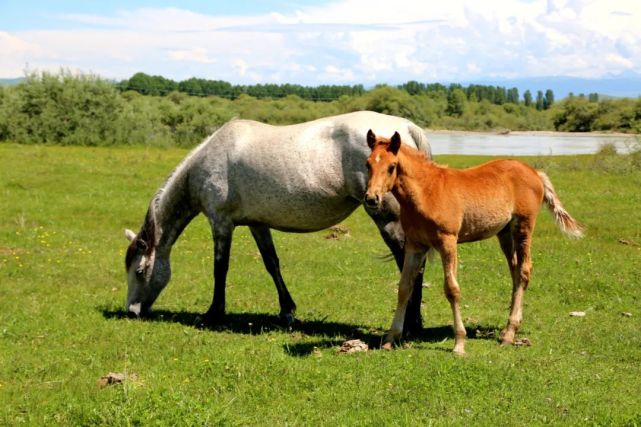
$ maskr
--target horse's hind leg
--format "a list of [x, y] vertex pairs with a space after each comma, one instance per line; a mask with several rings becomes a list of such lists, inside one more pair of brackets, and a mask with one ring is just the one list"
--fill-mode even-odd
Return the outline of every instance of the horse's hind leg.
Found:
[[285, 284], [280, 272], [279, 262], [273, 242], [269, 227], [262, 225], [260, 226], [254, 226], [250, 227], [251, 232], [256, 242], [262, 257], [265, 267], [271, 276], [275, 284], [278, 294], [281, 311], [279, 316], [290, 326], [294, 321], [294, 314], [296, 306]]
[[204, 321], [208, 324], [214, 324], [222, 321], [225, 314], [225, 298], [226, 278], [229, 266], [229, 261], [232, 238], [234, 227], [232, 223], [227, 221], [222, 220], [214, 222], [210, 220], [214, 239], [214, 292], [212, 304], [205, 315]]
[[[513, 344], [514, 342], [516, 333], [522, 322], [522, 309], [524, 293], [529, 283], [532, 266], [530, 248], [535, 219], [531, 218], [523, 218], [513, 225], [510, 233], [501, 233], [498, 237], [511, 269], [513, 280], [513, 288], [510, 313], [506, 327], [502, 330], [501, 335], [502, 344]], [[511, 251], [507, 252], [508, 249], [512, 249]]]
[[[402, 271], [404, 260], [404, 241], [405, 237], [399, 219], [399, 214], [400, 208], [395, 198], [389, 193], [384, 197], [383, 207], [379, 210], [373, 210], [365, 205], [364, 206], [367, 213], [374, 221], [378, 228], [383, 239], [392, 252], [399, 271]], [[405, 318], [403, 330], [405, 334], [417, 333], [422, 330], [421, 303], [422, 299], [422, 293], [423, 273], [425, 265], [425, 260], [412, 280], [413, 288], [405, 313]]]

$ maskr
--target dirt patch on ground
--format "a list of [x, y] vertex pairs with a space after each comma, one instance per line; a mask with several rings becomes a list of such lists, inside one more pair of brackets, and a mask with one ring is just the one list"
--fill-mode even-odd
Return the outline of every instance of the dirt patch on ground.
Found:
[[339, 224], [333, 226], [329, 228], [329, 233], [323, 238], [330, 240], [339, 240], [350, 237], [350, 230], [344, 225]]
[[26, 253], [26, 249], [22, 248], [15, 248], [0, 246], [0, 256], [13, 256], [22, 254]]

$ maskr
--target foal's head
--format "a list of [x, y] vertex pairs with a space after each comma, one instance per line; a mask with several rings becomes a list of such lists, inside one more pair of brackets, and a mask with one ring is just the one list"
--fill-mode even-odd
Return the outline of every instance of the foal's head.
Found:
[[369, 174], [365, 203], [371, 207], [380, 207], [383, 200], [383, 196], [392, 189], [397, 173], [397, 157], [401, 144], [401, 138], [397, 131], [391, 138], [377, 137], [370, 129], [367, 134], [367, 142], [372, 152], [367, 161], [367, 167]]

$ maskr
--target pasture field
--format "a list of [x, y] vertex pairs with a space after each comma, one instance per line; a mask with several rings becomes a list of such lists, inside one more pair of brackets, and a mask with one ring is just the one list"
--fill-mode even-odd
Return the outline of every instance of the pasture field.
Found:
[[[220, 329], [195, 328], [196, 317], [208, 308], [212, 294], [212, 246], [208, 225], [202, 216], [196, 219], [177, 242], [172, 255], [173, 279], [155, 304], [156, 316], [143, 322], [122, 316], [126, 290], [123, 228], [139, 229], [152, 195], [187, 151], [180, 149], [48, 147], [0, 144], [0, 425], [586, 425], [641, 425], [641, 170], [611, 167], [618, 162], [614, 153], [606, 160], [591, 156], [524, 159], [548, 172], [567, 210], [589, 228], [583, 240], [568, 240], [555, 228], [548, 212], [541, 212], [533, 244], [534, 274], [525, 299], [523, 325], [518, 337], [528, 337], [531, 346], [501, 348], [496, 338], [507, 319], [511, 287], [507, 266], [495, 239], [460, 246], [459, 280], [462, 290], [462, 311], [468, 334], [466, 357], [454, 357], [450, 307], [443, 295], [440, 262], [427, 266], [423, 311], [425, 330], [392, 352], [376, 349], [393, 316], [399, 275], [393, 263], [379, 260], [387, 251], [375, 228], [361, 208], [343, 223], [350, 235], [331, 239], [327, 230], [309, 234], [274, 234], [284, 277], [297, 304], [299, 324], [286, 330], [276, 323], [277, 295], [247, 228], [236, 229], [227, 288], [228, 319]], [[375, 349], [366, 353], [336, 354], [341, 342], [359, 337]], [[436, 160], [453, 166], [474, 165], [488, 158], [443, 156]], [[100, 386], [98, 380], [110, 371], [128, 375], [122, 384]], [[570, 317], [572, 311], [586, 312], [584, 317]]]

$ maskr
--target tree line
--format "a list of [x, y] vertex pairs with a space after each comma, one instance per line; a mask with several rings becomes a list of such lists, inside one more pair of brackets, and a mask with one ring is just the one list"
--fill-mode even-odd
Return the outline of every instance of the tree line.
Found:
[[236, 99], [242, 95], [246, 95], [261, 99], [266, 98], [281, 98], [290, 95], [296, 95], [305, 100], [318, 101], [333, 101], [342, 96], [355, 96], [362, 95], [365, 91], [363, 85], [323, 85], [312, 87], [293, 84], [273, 84], [233, 85], [227, 81], [192, 78], [178, 82], [161, 76], [147, 74], [140, 72], [135, 74], [129, 79], [123, 80], [117, 84], [117, 88], [122, 92], [131, 90], [146, 95], [164, 96], [176, 91], [195, 96], [216, 96], [231, 99]]
[[232, 118], [246, 118], [277, 125], [291, 124], [358, 110], [369, 110], [408, 118], [421, 126], [437, 129], [496, 131], [515, 130], [610, 131], [641, 133], [641, 99], [601, 99], [595, 94], [572, 96], [555, 101], [553, 91], [538, 91], [535, 97], [526, 90], [521, 98], [516, 88], [507, 89], [497, 86], [428, 84], [409, 82], [399, 86], [380, 85], [368, 90], [361, 87], [332, 86], [309, 88], [309, 92], [289, 93], [297, 85], [263, 85], [247, 86], [238, 94], [230, 83], [202, 80], [199, 87], [210, 85], [220, 91], [220, 95], [206, 95], [202, 92], [181, 91], [179, 84], [196, 84], [194, 79], [178, 83], [175, 87], [160, 78], [153, 79], [155, 90], [134, 90], [132, 86], [106, 80], [94, 75], [75, 75], [65, 70], [58, 73], [31, 73], [17, 86], [0, 87], [0, 142], [88, 145], [141, 144], [159, 146], [192, 146]]
[[[366, 91], [362, 85], [323, 85], [312, 87], [293, 84], [273, 84], [233, 85], [227, 81], [192, 78], [178, 82], [158, 75], [150, 75], [140, 72], [128, 79], [120, 81], [116, 87], [121, 91], [135, 91], [144, 95], [164, 96], [176, 91], [181, 92], [194, 96], [215, 96], [231, 99], [236, 99], [242, 95], [248, 95], [259, 99], [270, 98], [275, 99], [293, 95], [297, 96], [305, 100], [316, 101], [336, 101], [342, 96], [362, 96]], [[444, 85], [439, 83], [423, 83], [415, 81], [410, 81], [396, 87], [413, 96], [423, 94], [437, 96], [441, 95], [455, 99], [457, 98], [456, 91], [462, 93], [468, 101], [481, 101], [486, 100], [496, 105], [502, 105], [506, 103], [518, 104], [522, 102], [527, 106], [535, 106], [538, 111], [548, 109], [554, 104], [554, 94], [552, 90], [538, 91], [535, 100], [529, 90], [525, 90], [522, 101], [519, 96], [518, 87], [508, 88], [497, 86], [472, 84], [466, 87], [459, 84]]]

